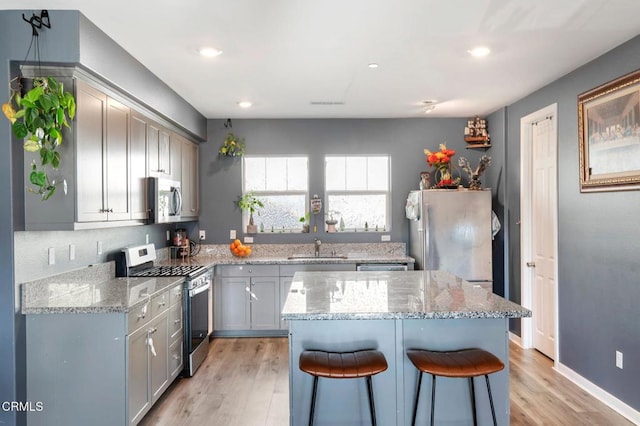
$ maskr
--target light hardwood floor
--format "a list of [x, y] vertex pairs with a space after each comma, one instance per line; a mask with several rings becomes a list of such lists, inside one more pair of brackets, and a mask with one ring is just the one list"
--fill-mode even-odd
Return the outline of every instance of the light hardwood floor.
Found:
[[[209, 355], [194, 377], [189, 379], [178, 379], [145, 417], [139, 425], [204, 426], [288, 426], [288, 344], [286, 338], [246, 338], [238, 339], [226, 338], [211, 340]], [[516, 345], [510, 344], [510, 355], [511, 426], [528, 425], [632, 425], [628, 421], [554, 371], [552, 367], [552, 361], [534, 350], [524, 350]]]

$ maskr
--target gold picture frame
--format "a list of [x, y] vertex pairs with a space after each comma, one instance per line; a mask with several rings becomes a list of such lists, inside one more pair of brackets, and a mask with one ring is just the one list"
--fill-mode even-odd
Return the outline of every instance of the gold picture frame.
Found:
[[640, 69], [593, 89], [578, 96], [578, 117], [580, 180], [580, 192], [631, 190], [640, 188]]

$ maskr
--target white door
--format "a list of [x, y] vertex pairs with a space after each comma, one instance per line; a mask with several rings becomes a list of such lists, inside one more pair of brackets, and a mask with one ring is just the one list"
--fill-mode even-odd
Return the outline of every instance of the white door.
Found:
[[557, 157], [556, 150], [557, 140], [554, 122], [555, 118], [548, 117], [532, 124], [531, 141], [531, 212], [531, 259], [526, 264], [533, 272], [532, 284], [533, 344], [535, 348], [549, 357], [555, 360], [556, 300], [556, 207], [557, 201], [556, 162]]

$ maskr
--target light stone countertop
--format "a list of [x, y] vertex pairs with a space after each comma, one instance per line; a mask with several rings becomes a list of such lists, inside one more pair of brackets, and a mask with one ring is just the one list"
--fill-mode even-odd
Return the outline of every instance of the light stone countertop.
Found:
[[125, 313], [157, 294], [182, 282], [184, 277], [167, 277], [113, 278], [115, 274], [114, 262], [106, 263], [22, 284], [22, 293], [21, 314], [53, 314], [112, 313]]
[[[167, 277], [115, 278], [115, 262], [108, 262], [21, 284], [21, 314], [79, 313], [112, 313], [127, 312], [150, 296], [183, 281], [184, 277]], [[227, 245], [203, 245], [198, 256], [175, 259], [170, 259], [168, 248], [159, 249], [157, 265], [170, 265], [193, 264], [211, 267], [219, 265], [266, 264], [283, 265], [365, 263], [414, 263], [414, 259], [403, 254], [406, 246], [402, 243], [366, 244], [323, 244], [320, 258], [313, 258], [313, 244], [261, 244], [251, 245], [254, 253], [249, 257], [244, 258], [232, 256]], [[145, 294], [145, 299], [136, 298], [135, 294]], [[333, 252], [347, 258], [331, 257]], [[306, 256], [302, 258], [289, 259], [289, 256]]]
[[490, 286], [468, 282], [450, 273], [441, 271], [373, 272], [349, 272], [298, 272], [294, 275], [292, 284], [283, 309], [282, 318], [286, 320], [342, 320], [375, 319], [408, 319], [513, 318], [530, 317], [532, 312], [519, 305], [494, 294]]

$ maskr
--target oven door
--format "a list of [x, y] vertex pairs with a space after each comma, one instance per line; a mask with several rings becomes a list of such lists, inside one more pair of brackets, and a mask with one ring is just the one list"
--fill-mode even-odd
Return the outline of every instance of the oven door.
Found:
[[192, 353], [203, 341], [208, 340], [209, 330], [208, 332], [209, 316], [209, 295], [210, 283], [188, 291], [186, 317], [187, 328], [186, 342], [187, 355]]

